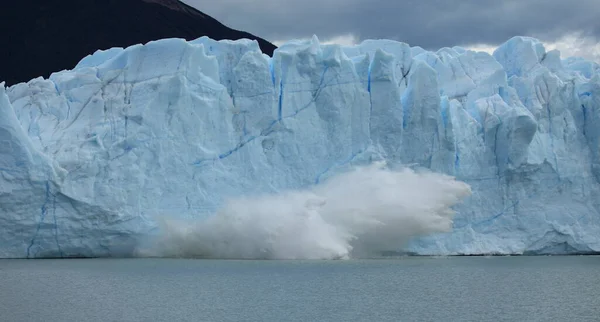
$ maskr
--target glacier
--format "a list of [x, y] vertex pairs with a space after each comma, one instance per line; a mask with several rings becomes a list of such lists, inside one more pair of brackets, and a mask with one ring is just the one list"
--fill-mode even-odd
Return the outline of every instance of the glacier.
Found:
[[[449, 206], [456, 212], [448, 229], [434, 229], [423, 235], [414, 236], [395, 250], [418, 255], [534, 254], [580, 254], [600, 252], [600, 64], [579, 58], [561, 59], [559, 51], [547, 51], [539, 40], [517, 36], [498, 47], [492, 55], [459, 47], [429, 51], [391, 40], [368, 40], [351, 47], [320, 44], [318, 38], [287, 42], [270, 57], [262, 53], [254, 40], [217, 41], [204, 37], [195, 40], [165, 39], [124, 48], [99, 51], [82, 59], [75, 68], [9, 87], [0, 85], [0, 258], [85, 257], [136, 256], [141, 242], [162, 229], [156, 218], [172, 216], [184, 221], [210, 217], [232, 198], [258, 193], [272, 193], [322, 185], [355, 168], [382, 161], [390, 168], [412, 167], [449, 175], [440, 185], [450, 184], [460, 199], [436, 194], [436, 185], [430, 187], [433, 202], [443, 204], [431, 220]], [[412, 206], [404, 210], [419, 215], [425, 206]], [[310, 257], [301, 249], [296, 257]]]

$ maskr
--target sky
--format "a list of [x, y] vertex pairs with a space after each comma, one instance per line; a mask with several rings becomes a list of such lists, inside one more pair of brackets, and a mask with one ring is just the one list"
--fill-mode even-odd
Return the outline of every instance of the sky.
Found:
[[443, 47], [460, 46], [487, 51], [491, 51], [506, 40], [518, 35], [535, 37], [543, 41], [548, 49], [559, 49], [563, 56], [580, 56], [600, 62], [600, 0], [182, 0], [232, 28], [249, 32], [279, 45], [287, 40], [308, 38], [315, 34], [324, 43], [356, 44], [365, 39], [392, 39], [431, 50], [436, 50]]

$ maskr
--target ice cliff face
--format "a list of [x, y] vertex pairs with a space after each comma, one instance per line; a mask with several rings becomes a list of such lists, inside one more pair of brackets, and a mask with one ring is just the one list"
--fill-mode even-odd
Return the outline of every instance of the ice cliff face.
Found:
[[131, 47], [98, 52], [82, 60], [74, 70], [55, 73], [47, 80], [39, 78], [0, 91], [0, 257], [130, 256], [139, 238], [155, 229], [153, 216], [167, 214], [185, 218], [210, 215], [225, 199], [253, 192], [271, 192], [313, 185], [353, 166], [384, 159], [393, 166], [415, 164], [457, 177], [470, 185], [474, 194], [458, 207], [452, 232], [415, 239], [403, 250], [420, 254], [549, 253], [600, 252], [600, 65], [579, 59], [561, 60], [557, 51], [548, 51], [535, 39], [516, 37], [501, 46], [491, 55], [453, 47], [430, 52], [398, 42], [381, 40], [365, 42], [350, 48], [319, 44], [317, 38], [304, 42], [291, 42], [276, 50], [273, 59], [261, 53], [256, 42], [169, 39]]

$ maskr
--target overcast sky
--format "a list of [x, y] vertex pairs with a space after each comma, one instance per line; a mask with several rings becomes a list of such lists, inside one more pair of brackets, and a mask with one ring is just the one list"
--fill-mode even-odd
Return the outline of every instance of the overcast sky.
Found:
[[384, 38], [393, 39], [430, 49], [438, 49], [445, 46], [495, 46], [516, 35], [534, 36], [551, 46], [571, 53], [600, 59], [600, 0], [311, 0], [183, 0], [187, 3], [210, 15], [232, 28], [247, 31], [275, 43], [295, 38], [306, 38], [316, 34], [321, 41], [332, 41], [344, 43], [351, 43], [370, 38]]

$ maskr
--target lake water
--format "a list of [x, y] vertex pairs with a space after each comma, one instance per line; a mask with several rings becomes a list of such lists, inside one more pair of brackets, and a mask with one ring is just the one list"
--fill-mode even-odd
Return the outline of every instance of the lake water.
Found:
[[0, 260], [0, 321], [212, 321], [527, 321], [600, 321], [600, 256], [574, 257], [467, 257], [433, 258], [413, 257], [379, 260], [324, 261], [242, 261], [159, 259], [18, 260]]

